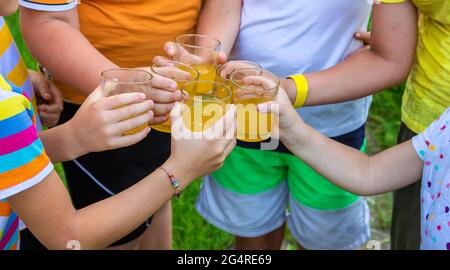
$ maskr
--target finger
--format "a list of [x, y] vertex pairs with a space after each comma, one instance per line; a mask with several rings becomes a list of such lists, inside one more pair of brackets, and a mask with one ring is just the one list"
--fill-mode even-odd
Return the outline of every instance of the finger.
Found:
[[43, 125], [49, 127], [54, 127], [57, 123], [58, 122], [60, 117], [59, 114], [55, 114], [43, 112], [39, 112], [40, 121], [41, 120]]
[[173, 80], [154, 73], [152, 73], [154, 76], [152, 82], [152, 89], [162, 89], [168, 91], [173, 91], [177, 90], [178, 86], [176, 82]]
[[221, 51], [220, 51], [217, 56], [217, 60], [218, 64], [225, 64], [227, 61], [227, 54], [225, 52]]
[[161, 124], [165, 122], [169, 119], [169, 116], [167, 115], [161, 115], [159, 116], [153, 116], [153, 117], [149, 122], [150, 125], [156, 125]]
[[164, 63], [170, 61], [172, 61], [168, 58], [163, 56], [155, 56], [153, 59], [153, 64], [156, 65], [161, 64], [159, 63]]
[[125, 106], [129, 104], [140, 102], [146, 100], [146, 95], [143, 93], [124, 93], [117, 95], [113, 96], [104, 98], [105, 99], [100, 100], [102, 108], [108, 110], [114, 109], [116, 108]]
[[276, 87], [277, 85], [277, 83], [270, 79], [265, 77], [259, 76], [249, 76], [245, 78], [244, 78], [243, 82], [247, 85], [254, 85], [259, 86], [265, 89], [271, 89]]
[[157, 103], [173, 103], [177, 101], [181, 101], [182, 100], [182, 96], [181, 91], [176, 90], [178, 91], [171, 92], [160, 89], [153, 89], [151, 97], [154, 102]]
[[63, 107], [62, 105], [52, 104], [48, 105], [46, 104], [42, 104], [38, 106], [38, 110], [43, 112], [52, 113], [56, 113], [58, 114], [62, 112], [63, 111]]
[[228, 157], [231, 152], [232, 152], [235, 147], [237, 143], [236, 139], [232, 139], [231, 141], [230, 139], [227, 145], [224, 150], [224, 156], [227, 157]]
[[174, 123], [180, 119], [181, 119], [182, 115], [182, 105], [178, 102], [176, 102], [173, 106], [173, 107], [170, 112], [170, 118], [172, 123]]
[[[145, 100], [145, 101], [138, 103], [136, 103], [115, 109], [116, 110], [111, 110], [108, 112], [109, 116], [109, 120], [112, 122], [117, 122], [126, 119], [148, 112], [152, 109], [153, 105], [153, 101], [151, 100]], [[152, 114], [153, 116], [153, 111]]]
[[61, 107], [63, 103], [63, 99], [61, 93], [59, 89], [54, 83], [50, 82], [49, 87], [52, 97], [52, 103], [61, 105]]
[[166, 54], [170, 57], [174, 57], [176, 53], [176, 44], [173, 42], [166, 42], [166, 44], [164, 46], [164, 50]]
[[354, 35], [357, 40], [363, 41], [365, 45], [369, 45], [370, 43], [371, 33], [369, 32], [359, 31], [354, 34]]
[[280, 106], [276, 106], [279, 105], [275, 102], [271, 101], [272, 102], [267, 102], [259, 104], [257, 106], [258, 111], [262, 113], [271, 113], [278, 114]]
[[49, 81], [44, 77], [40, 75], [39, 77], [34, 79], [33, 82], [33, 86], [34, 90], [38, 96], [45, 100], [50, 100], [52, 99], [52, 95], [50, 90], [49, 87]]
[[155, 103], [153, 109], [155, 116], [157, 116], [166, 115], [170, 113], [174, 105], [174, 103], [169, 103], [165, 104], [159, 103]]
[[120, 148], [129, 146], [135, 144], [139, 142], [147, 136], [151, 130], [152, 129], [148, 127], [134, 134], [122, 136], [119, 136], [113, 140], [113, 144], [116, 148]]
[[107, 96], [102, 89], [101, 85], [100, 87], [99, 85], [87, 98], [83, 103], [83, 104], [87, 104], [91, 103], [95, 101], [97, 101]]
[[112, 125], [113, 134], [118, 135], [122, 134], [139, 127], [144, 125], [148, 125], [148, 124], [151, 120], [153, 117], [153, 113], [152, 111], [148, 111], [146, 112], [131, 118], [122, 121], [118, 123]]

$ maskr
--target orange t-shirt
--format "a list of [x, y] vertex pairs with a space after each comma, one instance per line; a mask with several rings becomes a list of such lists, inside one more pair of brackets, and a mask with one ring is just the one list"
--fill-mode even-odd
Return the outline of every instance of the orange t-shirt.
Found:
[[[138, 67], [151, 65], [153, 57], [157, 55], [163, 55], [163, 45], [168, 41], [173, 41], [177, 35], [194, 32], [199, 13], [201, 9], [202, 0], [83, 0], [77, 5], [77, 0], [23, 0], [19, 3], [26, 8], [44, 11], [60, 11], [72, 9], [77, 6], [80, 24], [80, 30], [96, 49], [100, 51], [103, 55], [116, 64], [122, 67]], [[80, 103], [86, 98], [76, 91], [57, 82], [67, 102]]]

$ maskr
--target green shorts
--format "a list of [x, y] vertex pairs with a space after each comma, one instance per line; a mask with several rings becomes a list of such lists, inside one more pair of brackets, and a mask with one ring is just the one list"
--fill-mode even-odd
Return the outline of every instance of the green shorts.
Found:
[[[316, 172], [316, 171], [294, 155], [271, 151], [265, 151], [236, 147], [227, 159], [223, 167], [211, 175], [223, 188], [234, 193], [245, 195], [257, 194], [269, 191], [280, 185], [283, 181], [287, 181], [290, 194], [296, 201], [305, 206], [320, 210], [333, 210], [342, 209], [352, 204], [359, 199], [359, 197], [338, 187]], [[362, 135], [349, 133], [345, 136], [354, 138], [344, 140], [343, 143], [355, 148], [365, 151], [364, 131]]]

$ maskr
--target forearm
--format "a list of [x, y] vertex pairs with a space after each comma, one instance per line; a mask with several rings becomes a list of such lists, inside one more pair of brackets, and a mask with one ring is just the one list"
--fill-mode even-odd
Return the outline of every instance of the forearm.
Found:
[[57, 79], [69, 85], [84, 95], [90, 94], [100, 82], [100, 75], [103, 70], [115, 67], [117, 66], [110, 61], [94, 48], [91, 43], [87, 40], [79, 30], [77, 23], [70, 23], [57, 18], [55, 19], [40, 18], [37, 12], [22, 8], [21, 11], [21, 19], [23, 35], [32, 54], [39, 62], [52, 72]]
[[214, 37], [220, 40], [222, 44], [221, 49], [228, 55], [229, 55], [233, 47], [239, 30], [241, 13], [242, 0], [229, 0], [225, 1], [219, 0], [207, 0], [204, 6], [199, 19], [197, 29], [197, 33]]
[[[77, 211], [73, 207], [69, 196], [56, 172], [52, 172], [43, 182], [23, 192], [11, 197], [10, 201], [13, 209], [19, 214], [33, 234], [49, 249], [65, 249], [68, 242], [74, 240], [80, 243], [82, 249], [99, 249], [104, 248], [129, 233], [149, 218], [163, 205], [172, 198], [174, 191], [166, 174], [161, 170], [157, 170], [132, 187], [114, 196]], [[175, 167], [174, 163], [168, 161], [163, 166], [177, 177], [183, 190], [194, 177], [188, 170]]]
[[357, 149], [352, 148], [328, 138], [308, 126], [305, 125], [297, 129], [296, 134], [291, 138], [295, 141], [287, 144], [289, 149], [297, 156], [307, 163], [327, 179], [346, 190], [359, 195], [373, 195], [383, 193], [394, 190], [412, 183], [420, 179], [422, 168], [422, 163], [415, 152], [410, 141], [380, 153], [372, 157], [369, 157]]
[[[174, 189], [171, 185], [167, 176], [162, 170], [156, 170], [154, 173], [142, 180], [134, 186], [116, 196], [85, 208], [79, 211], [76, 216], [77, 223], [76, 234], [83, 249], [94, 249], [103, 248], [118, 240], [132, 231], [160, 209], [166, 203], [173, 197]], [[175, 174], [181, 183], [181, 188], [184, 189], [187, 182], [193, 179], [186, 179], [191, 176], [181, 175], [173, 168], [166, 168]]]
[[310, 106], [335, 103], [358, 99], [364, 97], [371, 95], [388, 88], [401, 84], [407, 78], [412, 63], [402, 63], [384, 58], [377, 53], [371, 50], [365, 50], [353, 56], [353, 57], [334, 67], [320, 72], [306, 74], [309, 86], [309, 92], [304, 106]]
[[[360, 52], [348, 58], [341, 63], [327, 70], [305, 74], [309, 85], [309, 91], [305, 106], [333, 103], [356, 99], [370, 95], [382, 90], [399, 84], [407, 78], [413, 64], [417, 39], [417, 11], [413, 4], [409, 1], [401, 4], [376, 4], [373, 8], [371, 43], [371, 48]], [[292, 80], [284, 80], [283, 85], [286, 89], [290, 98], [291, 102], [295, 100], [297, 88]]]
[[87, 152], [83, 150], [83, 146], [79, 144], [75, 135], [71, 129], [68, 123], [66, 123], [44, 131], [39, 133], [39, 137], [43, 144], [46, 152], [52, 163], [67, 161], [75, 159], [87, 153]]

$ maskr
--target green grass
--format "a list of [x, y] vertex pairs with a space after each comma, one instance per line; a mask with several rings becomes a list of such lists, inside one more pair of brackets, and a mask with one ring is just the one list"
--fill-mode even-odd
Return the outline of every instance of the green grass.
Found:
[[[200, 182], [198, 181], [190, 186], [184, 193], [182, 199], [173, 201], [174, 233], [174, 248], [190, 250], [193, 249], [225, 249], [229, 247], [233, 244], [233, 240], [232, 236], [217, 229], [205, 222], [195, 210], [194, 207], [195, 200], [199, 190]], [[396, 138], [400, 124], [400, 106], [403, 87], [398, 87], [384, 92], [375, 96], [367, 126], [368, 138], [368, 153], [373, 154], [393, 145], [396, 143]], [[372, 216], [371, 223], [373, 228], [387, 234], [390, 224], [392, 204], [392, 198], [391, 194], [386, 194], [369, 198], [369, 202]], [[20, 51], [28, 67], [35, 68], [35, 61], [28, 51], [20, 35], [16, 15], [7, 18], [7, 21], [11, 28]], [[289, 233], [286, 238], [288, 242], [288, 249], [295, 249], [296, 247], [292, 237]], [[57, 169], [64, 179], [63, 170], [58, 165]]]

